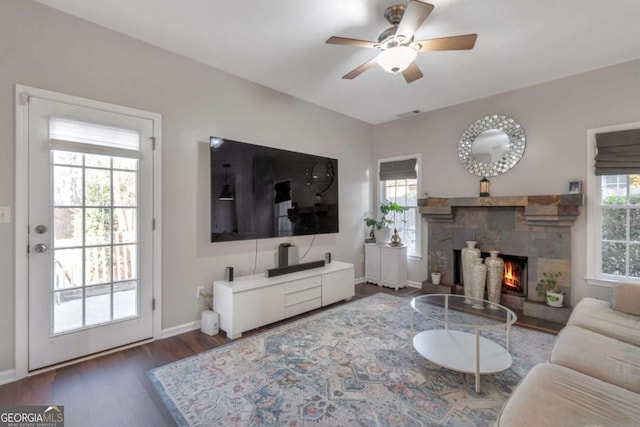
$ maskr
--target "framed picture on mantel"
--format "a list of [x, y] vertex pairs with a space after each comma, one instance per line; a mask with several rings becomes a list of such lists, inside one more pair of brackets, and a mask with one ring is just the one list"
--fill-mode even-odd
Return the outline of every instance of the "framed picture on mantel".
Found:
[[571, 194], [582, 194], [583, 190], [582, 180], [572, 180], [568, 182], [568, 193]]

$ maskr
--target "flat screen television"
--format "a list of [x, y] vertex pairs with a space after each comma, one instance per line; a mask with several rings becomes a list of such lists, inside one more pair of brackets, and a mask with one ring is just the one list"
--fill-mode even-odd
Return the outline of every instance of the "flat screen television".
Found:
[[211, 242], [217, 242], [330, 233], [339, 233], [338, 196], [338, 163], [336, 159], [268, 147], [216, 137], [210, 137], [211, 192]]

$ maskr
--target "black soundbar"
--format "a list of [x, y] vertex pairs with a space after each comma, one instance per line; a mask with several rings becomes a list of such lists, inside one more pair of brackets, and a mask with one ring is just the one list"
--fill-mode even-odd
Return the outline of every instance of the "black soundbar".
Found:
[[321, 267], [325, 266], [325, 260], [316, 261], [284, 267], [271, 269], [266, 270], [266, 277], [273, 277], [305, 270]]

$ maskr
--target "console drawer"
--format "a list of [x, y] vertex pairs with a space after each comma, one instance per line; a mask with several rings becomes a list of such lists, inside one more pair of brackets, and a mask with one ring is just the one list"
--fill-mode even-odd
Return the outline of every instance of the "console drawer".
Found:
[[285, 287], [285, 295], [298, 292], [307, 289], [321, 286], [322, 282], [321, 275], [310, 277], [298, 280], [296, 280], [284, 283]]
[[289, 293], [285, 295], [285, 308], [291, 306], [311, 300], [317, 298], [321, 298], [322, 294], [322, 289], [320, 285], [315, 287], [306, 289], [295, 292]]
[[284, 298], [285, 312], [285, 317], [293, 316], [322, 306], [322, 281], [320, 275], [293, 281], [285, 283], [285, 294]]
[[321, 307], [321, 297], [320, 295], [316, 297], [305, 301], [299, 302], [285, 307], [285, 317], [288, 317], [303, 313]]

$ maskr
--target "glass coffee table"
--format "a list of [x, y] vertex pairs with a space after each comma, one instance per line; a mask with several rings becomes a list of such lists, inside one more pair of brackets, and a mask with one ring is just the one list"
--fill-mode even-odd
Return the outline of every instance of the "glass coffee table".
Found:
[[[475, 374], [475, 391], [480, 393], [480, 375], [500, 372], [509, 368], [513, 362], [510, 352], [510, 337], [511, 327], [517, 318], [513, 311], [501, 305], [489, 301], [476, 299], [454, 294], [430, 294], [413, 298], [411, 302], [411, 360], [413, 360], [414, 349], [424, 358], [442, 367], [464, 373]], [[419, 332], [414, 336], [415, 314], [435, 321], [442, 329], [436, 328]], [[506, 348], [495, 342], [480, 335], [481, 330], [504, 329], [506, 334]], [[468, 304], [470, 299], [474, 307]]]

